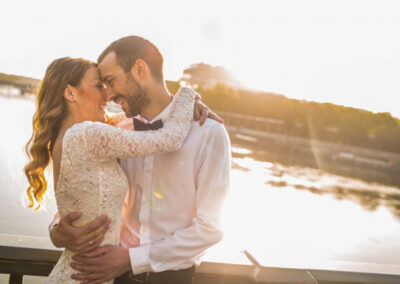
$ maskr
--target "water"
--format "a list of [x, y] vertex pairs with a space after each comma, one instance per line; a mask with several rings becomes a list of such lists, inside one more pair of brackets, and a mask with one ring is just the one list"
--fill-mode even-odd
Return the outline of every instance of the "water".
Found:
[[[224, 240], [206, 253], [205, 260], [219, 262], [251, 264], [240, 251], [247, 250], [263, 265], [270, 266], [345, 270], [384, 273], [400, 273], [400, 189], [333, 175], [318, 170], [301, 167], [289, 166], [257, 160], [250, 149], [233, 147], [233, 163], [231, 189], [223, 211], [224, 229]], [[22, 170], [26, 160], [23, 148], [31, 133], [31, 120], [34, 108], [33, 103], [27, 100], [0, 97], [0, 210], [1, 214], [0, 227], [0, 243], [47, 248], [53, 248], [48, 238], [47, 227], [56, 211], [54, 195], [50, 194], [50, 202], [44, 211], [34, 212], [26, 208], [25, 190], [27, 183]], [[33, 239], [26, 236], [41, 237]], [[9, 235], [22, 235], [17, 237]]]
[[[297, 167], [286, 167], [281, 165], [258, 161], [248, 158], [235, 158], [234, 163], [231, 192], [224, 212], [225, 240], [214, 249], [216, 259], [223, 254], [229, 262], [241, 262], [240, 257], [235, 253], [241, 249], [245, 249], [252, 253], [259, 262], [266, 266], [272, 266], [325, 269], [389, 273], [400, 273], [400, 219], [391, 199], [385, 197], [400, 194], [399, 189], [331, 175], [317, 170]], [[367, 203], [372, 193], [379, 193], [383, 197], [375, 197]]]

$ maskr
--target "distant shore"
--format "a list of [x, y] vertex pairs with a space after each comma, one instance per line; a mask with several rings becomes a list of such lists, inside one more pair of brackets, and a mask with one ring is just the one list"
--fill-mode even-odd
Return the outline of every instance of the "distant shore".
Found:
[[396, 153], [384, 152], [361, 147], [356, 147], [323, 141], [304, 138], [243, 128], [231, 126], [228, 121], [227, 128], [233, 145], [246, 148], [252, 150], [251, 153], [241, 154], [237, 154], [237, 156], [248, 156], [257, 160], [283, 163], [287, 165], [296, 165], [309, 167], [344, 176], [355, 178], [369, 182], [375, 182], [400, 187], [400, 155]]

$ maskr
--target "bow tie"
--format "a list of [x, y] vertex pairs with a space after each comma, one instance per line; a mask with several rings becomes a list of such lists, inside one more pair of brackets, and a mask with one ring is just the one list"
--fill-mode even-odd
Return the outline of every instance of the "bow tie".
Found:
[[161, 119], [157, 120], [152, 123], [145, 123], [138, 119], [134, 118], [133, 120], [134, 126], [134, 130], [138, 131], [157, 130], [163, 127], [163, 123]]

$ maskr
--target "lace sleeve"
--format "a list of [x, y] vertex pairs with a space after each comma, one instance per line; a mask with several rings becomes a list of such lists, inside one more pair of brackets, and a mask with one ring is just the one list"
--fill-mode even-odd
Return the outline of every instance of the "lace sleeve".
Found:
[[195, 93], [191, 88], [184, 87], [180, 89], [172, 107], [170, 116], [166, 121], [163, 128], [153, 131], [137, 131], [125, 130], [101, 123], [97, 122], [84, 122], [82, 132], [84, 143], [89, 152], [97, 156], [107, 158], [124, 158], [142, 156], [166, 152], [171, 152], [179, 150], [190, 128], [193, 115]]

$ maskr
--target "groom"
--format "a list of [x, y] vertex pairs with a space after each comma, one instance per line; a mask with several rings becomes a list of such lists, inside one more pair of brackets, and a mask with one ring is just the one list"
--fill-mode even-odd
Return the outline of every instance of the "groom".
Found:
[[[191, 129], [181, 149], [176, 152], [122, 160], [121, 165], [128, 178], [130, 186], [124, 202], [120, 246], [106, 245], [98, 248], [108, 227], [107, 217], [101, 217], [82, 227], [75, 227], [71, 225], [81, 214], [71, 214], [61, 219], [57, 226], [51, 227], [50, 234], [53, 243], [58, 247], [66, 247], [77, 253], [71, 266], [82, 273], [72, 275], [73, 279], [95, 284], [116, 278], [115, 283], [172, 283], [177, 284], [192, 283], [195, 266], [200, 263], [201, 257], [208, 248], [222, 239], [222, 233], [220, 227], [220, 212], [222, 204], [229, 187], [230, 165], [230, 141], [223, 125], [208, 118], [202, 127], [198, 122], [193, 122]], [[146, 39], [136, 36], [128, 36], [111, 43], [98, 58], [101, 75], [107, 88], [107, 96], [121, 105], [128, 118], [137, 116], [134, 120], [135, 130], [159, 129], [171, 110], [173, 99], [165, 86], [162, 69], [163, 59], [157, 47]], [[132, 129], [131, 120], [121, 123], [121, 127]]]

